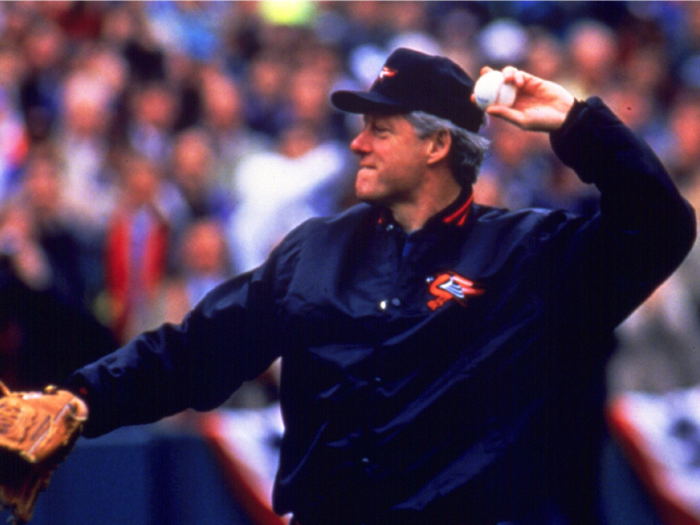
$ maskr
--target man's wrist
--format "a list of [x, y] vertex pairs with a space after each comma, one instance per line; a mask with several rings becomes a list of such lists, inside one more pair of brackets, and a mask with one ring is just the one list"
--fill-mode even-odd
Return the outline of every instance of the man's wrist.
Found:
[[578, 117], [587, 106], [587, 102], [578, 98], [572, 97], [571, 103], [560, 126], [556, 129], [551, 131], [550, 133], [563, 135], [576, 121]]

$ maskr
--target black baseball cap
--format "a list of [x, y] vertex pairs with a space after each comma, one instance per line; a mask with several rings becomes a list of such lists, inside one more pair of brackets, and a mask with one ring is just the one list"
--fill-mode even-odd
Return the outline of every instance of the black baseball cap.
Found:
[[335, 107], [345, 112], [365, 114], [369, 113], [390, 114], [422, 111], [450, 121], [459, 127], [477, 133], [483, 121], [483, 111], [470, 101], [475, 81], [458, 65], [446, 57], [430, 55], [407, 48], [397, 48], [387, 59], [381, 72], [368, 91], [337, 91], [331, 94], [331, 101]]

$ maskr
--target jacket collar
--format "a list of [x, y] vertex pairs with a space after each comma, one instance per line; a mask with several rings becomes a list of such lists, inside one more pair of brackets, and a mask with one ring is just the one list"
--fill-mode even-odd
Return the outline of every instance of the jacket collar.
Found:
[[[436, 214], [429, 219], [422, 229], [432, 228], [436, 225], [443, 225], [452, 226], [460, 228], [465, 225], [472, 209], [473, 205], [474, 195], [471, 187], [464, 188], [456, 200], [441, 211]], [[392, 229], [401, 227], [395, 221], [391, 212], [388, 208], [381, 208], [377, 224], [381, 227]]]

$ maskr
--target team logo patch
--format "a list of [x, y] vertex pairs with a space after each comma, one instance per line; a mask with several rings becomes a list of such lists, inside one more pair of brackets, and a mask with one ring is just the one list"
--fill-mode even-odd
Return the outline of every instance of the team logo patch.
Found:
[[390, 78], [396, 75], [397, 71], [389, 68], [387, 67], [383, 67], [383, 68], [379, 74], [378, 79], [378, 81], [382, 81], [386, 78]]
[[454, 272], [449, 271], [428, 279], [429, 287], [429, 292], [436, 298], [429, 301], [426, 305], [433, 311], [442, 306], [449, 301], [453, 300], [465, 307], [468, 296], [480, 296], [486, 291], [477, 285], [472, 281], [461, 276]]

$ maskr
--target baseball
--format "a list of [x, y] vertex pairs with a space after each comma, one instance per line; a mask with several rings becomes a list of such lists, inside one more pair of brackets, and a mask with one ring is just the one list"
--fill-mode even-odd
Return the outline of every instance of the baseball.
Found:
[[477, 81], [474, 87], [474, 93], [477, 106], [484, 110], [492, 105], [512, 106], [515, 100], [517, 91], [514, 85], [508, 83], [504, 83], [504, 78], [502, 72], [494, 70], [482, 75]]

